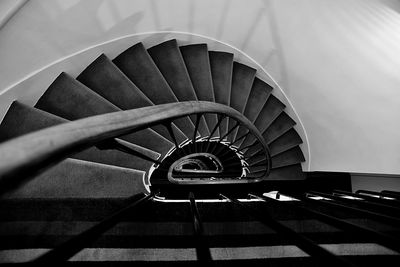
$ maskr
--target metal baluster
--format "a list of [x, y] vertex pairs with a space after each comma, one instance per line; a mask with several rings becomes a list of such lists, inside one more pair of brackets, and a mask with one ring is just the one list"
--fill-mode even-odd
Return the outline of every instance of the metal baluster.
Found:
[[157, 194], [153, 193], [146, 196], [142, 192], [130, 198], [129, 202], [132, 203], [121, 209], [112, 215], [108, 217], [89, 229], [74, 237], [64, 243], [32, 261], [33, 265], [44, 266], [46, 265], [44, 264], [65, 262], [73, 256], [84, 248], [87, 247], [94, 241], [102, 234], [111, 228], [125, 218], [128, 214], [131, 215], [133, 210], [139, 205], [144, 203], [148, 201], [153, 198]]
[[159, 165], [163, 163], [162, 162], [158, 160], [152, 158], [137, 151], [132, 148], [130, 143], [121, 139], [111, 139], [96, 145], [100, 149], [115, 149], [122, 152], [135, 156], [154, 163]]
[[395, 207], [389, 207], [385, 205], [374, 203], [367, 201], [362, 200], [362, 201], [354, 199], [350, 199], [332, 195], [332, 194], [321, 193], [321, 192], [310, 191], [309, 193], [323, 197], [329, 198], [342, 203], [354, 204], [360, 207], [359, 208], [359, 209], [371, 211], [384, 215], [389, 215], [392, 217], [400, 217], [400, 209], [399, 209]]
[[210, 249], [203, 235], [203, 228], [202, 224], [196, 203], [194, 195], [191, 191], [189, 194], [189, 198], [192, 217], [193, 225], [196, 241], [196, 252], [198, 261], [202, 263], [203, 264], [207, 263], [208, 264], [212, 263], [212, 259]]
[[340, 190], [335, 190], [334, 189], [333, 194], [338, 195], [345, 195], [359, 198], [376, 203], [389, 207], [394, 208], [399, 208], [398, 203], [395, 201], [379, 198], [370, 196], [369, 195], [357, 194], [351, 192]]
[[172, 124], [171, 122], [168, 122], [163, 124], [167, 129], [169, 134], [173, 140], [173, 141], [175, 145], [175, 149], [178, 149], [179, 147], [179, 145], [176, 138], [171, 125]]
[[306, 237], [294, 231], [276, 220], [269, 215], [269, 213], [264, 211], [261, 213], [257, 210], [251, 207], [245, 205], [236, 199], [230, 198], [224, 195], [220, 194], [220, 196], [241, 207], [250, 215], [274, 230], [279, 234], [293, 241], [298, 247], [311, 256], [317, 258], [320, 262], [321, 266], [353, 266], [353, 265], [340, 257], [336, 256], [327, 250], [323, 248]]
[[[314, 216], [322, 221], [340, 229], [351, 232], [351, 233], [356, 232], [370, 236], [378, 243], [383, 245], [400, 253], [400, 241], [386, 234], [378, 232], [372, 229], [349, 222], [345, 220], [340, 219], [328, 214], [320, 212], [304, 206], [294, 205], [288, 202], [280, 201], [262, 196], [258, 196], [253, 194], [249, 194], [250, 197], [254, 197], [267, 203], [270, 202], [278, 203], [287, 208], [307, 213]], [[294, 198], [288, 194], [287, 196]]]
[[202, 117], [202, 114], [196, 114], [196, 120], [194, 132], [192, 140], [193, 148], [194, 148], [194, 152], [197, 153], [196, 138], [196, 136], [198, 129], [201, 117]]
[[[335, 209], [340, 209], [344, 210], [374, 219], [378, 220], [383, 222], [394, 226], [397, 227], [400, 225], [400, 219], [386, 215], [384, 215], [374, 212], [361, 209], [353, 207], [347, 206], [338, 202], [329, 201], [325, 200], [318, 200], [312, 199], [307, 196], [311, 195], [318, 196], [318, 195], [307, 193], [306, 196], [299, 195], [295, 195], [295, 198], [306, 202], [313, 203], [317, 205], [328, 207]], [[286, 195], [291, 195], [289, 192], [289, 194], [285, 192], [281, 192], [281, 194]]]

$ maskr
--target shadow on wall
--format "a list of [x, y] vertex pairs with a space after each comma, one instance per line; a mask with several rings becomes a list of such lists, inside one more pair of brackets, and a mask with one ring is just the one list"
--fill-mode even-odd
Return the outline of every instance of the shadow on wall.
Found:
[[[51, 23], [53, 27], [47, 27], [47, 31], [43, 33], [39, 31], [35, 33], [39, 35], [38, 38], [50, 41], [49, 47], [58, 48], [60, 52], [70, 52], [70, 47], [79, 50], [86, 48], [88, 43], [90, 43], [94, 40], [103, 41], [119, 36], [123, 33], [122, 28], [128, 25], [133, 33], [137, 24], [143, 19], [144, 15], [142, 11], [131, 14], [124, 18], [113, 1], [108, 1], [88, 0], [86, 1], [76, 1], [72, 6], [70, 1], [54, 1], [38, 2], [42, 7], [38, 12], [40, 15], [40, 20], [44, 23]], [[71, 18], [79, 17], [80, 21], [79, 31], [76, 31], [74, 25], [70, 23]], [[45, 38], [49, 35], [59, 36], [59, 39], [49, 38]], [[77, 44], [81, 44], [81, 46], [77, 48]], [[59, 34], [63, 32], [66, 34]]]
[[382, 0], [382, 3], [386, 5], [389, 8], [398, 13], [400, 13], [400, 1], [398, 0]]

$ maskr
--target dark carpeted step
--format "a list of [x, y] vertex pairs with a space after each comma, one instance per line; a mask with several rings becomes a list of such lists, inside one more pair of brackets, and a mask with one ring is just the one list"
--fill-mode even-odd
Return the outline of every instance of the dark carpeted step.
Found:
[[[246, 105], [243, 115], [252, 122], [254, 122], [258, 116], [264, 105], [272, 92], [273, 88], [263, 81], [256, 77], [254, 80]], [[236, 137], [238, 138], [245, 134], [247, 129], [243, 127], [240, 127]], [[237, 143], [238, 147], [244, 140]]]
[[[73, 120], [106, 113], [120, 111], [120, 109], [99, 95], [65, 73], [61, 73], [57, 78], [44, 93], [35, 106], [40, 109], [64, 118], [69, 120]], [[159, 153], [164, 154], [172, 147], [172, 143], [155, 132], [150, 129], [145, 129], [122, 137], [120, 138], [124, 140]]]
[[266, 178], [269, 180], [304, 180], [305, 176], [302, 170], [301, 164], [297, 164], [288, 166], [278, 168], [271, 170], [270, 175]]
[[[258, 129], [262, 134], [283, 111], [285, 107], [285, 105], [278, 99], [273, 95], [270, 95], [259, 113], [256, 120], [255, 120], [254, 124]], [[253, 136], [248, 136], [242, 143], [242, 147], [246, 146], [250, 144], [256, 140]]]
[[[236, 110], [243, 114], [245, 109], [246, 105], [254, 80], [256, 74], [256, 70], [246, 65], [236, 62], [233, 63], [232, 79], [230, 101], [230, 106]], [[236, 122], [230, 118], [228, 128], [230, 128], [234, 126]], [[233, 133], [229, 139], [231, 142], [237, 134], [237, 128]]]
[[[215, 100], [211, 70], [207, 44], [194, 44], [192, 45], [181, 46], [180, 49], [182, 55], [194, 89], [198, 100], [203, 101], [215, 102]], [[216, 123], [217, 123], [217, 119], [215, 115], [205, 115], [206, 122], [209, 130], [211, 131]], [[216, 131], [213, 136], [218, 136], [218, 131]]]
[[[274, 155], [271, 160], [272, 162], [272, 168], [277, 168], [304, 162], [305, 160], [304, 156], [299, 146], [295, 146], [291, 148], [280, 153]], [[266, 158], [264, 154], [261, 149], [252, 154], [250, 151], [246, 151], [246, 155], [249, 155], [249, 160], [247, 160], [250, 166], [253, 165], [258, 164], [261, 162], [265, 162]]]
[[[196, 241], [193, 237], [193, 227], [191, 222], [171, 221], [173, 222], [121, 222], [103, 234], [94, 242], [88, 245], [92, 248], [161, 248], [194, 247]], [[5, 222], [1, 223], [0, 235], [3, 241], [0, 245], [0, 249], [17, 249], [30, 248], [53, 247], [65, 241], [70, 237], [78, 234], [90, 227], [94, 226], [97, 222], [81, 221], [72, 221], [68, 222], [60, 221], [47, 222], [43, 221], [20, 221], [16, 222]], [[271, 229], [256, 221], [244, 221], [242, 222], [203, 222], [204, 233], [210, 246], [215, 247], [267, 246], [276, 245], [291, 245], [291, 240], [283, 239]], [[354, 235], [350, 236], [337, 229], [316, 220], [309, 220], [298, 220], [282, 221], [282, 223], [298, 232], [303, 233], [314, 240], [323, 243], [358, 242], [370, 242], [371, 238]]]
[[270, 125], [263, 133], [263, 136], [267, 143], [270, 143], [288, 131], [296, 125], [296, 123], [286, 112], [282, 112]]
[[[76, 79], [103, 97], [122, 110], [134, 109], [154, 105], [152, 101], [130, 81], [128, 77], [105, 55], [101, 54], [98, 58], [91, 63]], [[165, 127], [161, 126], [155, 126], [151, 128], [171, 141], [173, 141]], [[179, 143], [183, 142], [185, 138], [184, 134], [179, 131], [175, 126], [173, 126], [176, 134], [176, 137]]]
[[303, 154], [299, 146], [295, 146], [295, 147], [278, 154], [272, 157], [272, 168], [277, 168], [295, 164], [300, 163], [305, 161], [304, 155]]
[[[213, 86], [215, 98], [215, 102], [229, 106], [230, 105], [231, 91], [232, 76], [233, 64], [233, 59], [234, 55], [230, 53], [215, 51], [210, 51], [209, 54], [211, 74], [212, 74]], [[228, 121], [221, 123], [220, 128], [220, 136], [226, 133], [228, 125]]]
[[273, 95], [270, 95], [270, 96], [263, 107], [254, 123], [257, 128], [262, 132], [264, 132], [286, 107], [280, 100]]
[[[177, 98], [180, 102], [185, 101], [194, 101], [198, 100], [194, 89], [191, 82], [189, 74], [186, 68], [184, 60], [180, 51], [176, 40], [174, 39], [159, 44], [148, 49], [148, 52], [167, 82]], [[198, 130], [201, 136], [207, 136], [209, 132], [203, 117], [199, 125]], [[196, 117], [191, 115], [192, 122], [196, 124]]]
[[[68, 120], [35, 108], [27, 106], [16, 101], [13, 102], [0, 126], [0, 138], [3, 141], [25, 134], [62, 123], [67, 122]], [[92, 147], [81, 152], [75, 154], [71, 156], [73, 158], [100, 163], [105, 164], [134, 169], [143, 170], [147, 170], [152, 164], [152, 163], [116, 150], [100, 150], [96, 147]], [[135, 150], [145, 155], [154, 159], [158, 158], [159, 154], [138, 146], [135, 146]]]
[[16, 137], [32, 132], [36, 131], [59, 124], [64, 123], [69, 121], [59, 117], [48, 113], [44, 111], [28, 106], [17, 101], [14, 101], [9, 108], [3, 120], [0, 125], [0, 143]]
[[301, 138], [297, 132], [293, 129], [291, 129], [285, 133], [271, 143], [269, 145], [271, 156], [274, 156], [285, 151], [303, 143]]
[[30, 181], [26, 183], [14, 191], [5, 196], [5, 198], [19, 199], [20, 198], [26, 198], [30, 199], [35, 198], [44, 199], [73, 198], [115, 198], [128, 197], [142, 192], [146, 192], [143, 182], [143, 172], [134, 170], [95, 163], [73, 159], [66, 159]]
[[[116, 57], [113, 61], [120, 70], [144, 93], [155, 105], [168, 103], [179, 102], [172, 90], [156, 65], [142, 43], [138, 43], [129, 48]], [[194, 129], [194, 125], [188, 118], [175, 123], [179, 128], [188, 138], [192, 137]]]

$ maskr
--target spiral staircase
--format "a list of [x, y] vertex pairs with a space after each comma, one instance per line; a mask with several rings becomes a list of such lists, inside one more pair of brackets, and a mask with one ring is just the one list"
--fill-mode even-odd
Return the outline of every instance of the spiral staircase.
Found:
[[[177, 40], [173, 39], [146, 49], [142, 43], [137, 43], [111, 60], [103, 53], [75, 78], [65, 73], [59, 74], [33, 108], [15, 100], [0, 125], [0, 140], [3, 144], [37, 131], [49, 129], [64, 129], [74, 121], [83, 129], [75, 128], [76, 134], [95, 127], [89, 123], [92, 118], [110, 128], [108, 138], [78, 140], [74, 148], [65, 148], [64, 160], [38, 176], [10, 186], [1, 201], [2, 262], [23, 262], [33, 260], [38, 257], [37, 264], [52, 263], [60, 259], [72, 259], [66, 265], [95, 265], [120, 266], [134, 263], [149, 266], [168, 263], [174, 265], [213, 264], [225, 265], [251, 263], [258, 266], [267, 263], [272, 266], [317, 264], [288, 241], [277, 237], [279, 229], [290, 235], [294, 231], [274, 225], [266, 227], [250, 214], [241, 212], [241, 204], [234, 198], [245, 198], [249, 192], [263, 193], [271, 180], [295, 185], [304, 179], [301, 163], [305, 161], [301, 148], [302, 140], [294, 127], [296, 123], [285, 111], [285, 106], [273, 93], [273, 88], [257, 77], [257, 70], [234, 60], [234, 54], [218, 51], [209, 51], [206, 44], [178, 45]], [[281, 204], [272, 201], [264, 214], [275, 214], [278, 220], [285, 220], [300, 232], [305, 232], [317, 238], [319, 243], [346, 241], [347, 235], [323, 224], [316, 224], [311, 217], [281, 211]], [[324, 260], [331, 258], [331, 253], [317, 246], [309, 251], [308, 243], [301, 238], [299, 248], [311, 255], [315, 252]], [[125, 115], [135, 117], [135, 125], [122, 131], [117, 130], [118, 124], [111, 117], [127, 121]], [[246, 201], [255, 208], [262, 208], [264, 199], [254, 198]], [[338, 257], [332, 257], [332, 264], [343, 263]], [[104, 220], [117, 209], [132, 204]], [[18, 175], [29, 176], [24, 169]], [[208, 200], [196, 202], [195, 198]], [[361, 235], [356, 240], [365, 241]]]

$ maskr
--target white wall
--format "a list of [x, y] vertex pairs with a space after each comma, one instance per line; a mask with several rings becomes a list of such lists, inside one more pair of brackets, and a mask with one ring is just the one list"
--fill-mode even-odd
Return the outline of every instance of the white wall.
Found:
[[[153, 31], [168, 30], [188, 32], [205, 35], [230, 44], [240, 49], [259, 62], [278, 82], [290, 99], [303, 122], [309, 138], [311, 161], [311, 170], [360, 172], [365, 173], [400, 173], [400, 125], [400, 3], [394, 0], [310, 0], [306, 1], [286, 0], [255, 0], [251, 1], [235, 0], [167, 0], [126, 0], [122, 1], [100, 0], [31, 0], [0, 30], [0, 92], [4, 92], [37, 70], [55, 61], [93, 45], [125, 35]], [[26, 92], [20, 90], [11, 97], [18, 98]]]

